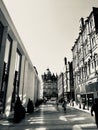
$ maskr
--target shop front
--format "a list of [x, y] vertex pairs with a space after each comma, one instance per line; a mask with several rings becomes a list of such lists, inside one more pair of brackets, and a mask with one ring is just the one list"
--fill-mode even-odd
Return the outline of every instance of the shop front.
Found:
[[94, 102], [94, 99], [98, 97], [98, 82], [96, 82], [86, 85], [82, 85], [78, 87], [77, 86], [76, 93], [76, 102], [83, 106], [84, 110], [86, 105], [87, 109], [89, 109], [90, 105], [91, 107]]

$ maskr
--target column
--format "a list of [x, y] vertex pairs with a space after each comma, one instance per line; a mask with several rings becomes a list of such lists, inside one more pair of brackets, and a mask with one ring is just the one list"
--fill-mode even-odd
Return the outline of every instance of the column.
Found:
[[24, 82], [25, 68], [25, 57], [26, 56], [22, 55], [21, 67], [19, 68], [21, 68], [20, 73], [20, 81], [19, 86], [20, 84], [19, 89], [19, 95], [21, 100], [23, 100], [23, 94], [24, 86]]
[[4, 27], [4, 30], [2, 40], [1, 46], [0, 57], [0, 87], [1, 89], [2, 77], [3, 73], [4, 59], [5, 51], [6, 45], [6, 41], [7, 37], [8, 27]]
[[22, 97], [23, 95], [23, 104], [25, 105], [26, 104], [26, 100], [27, 94], [26, 93], [28, 86], [27, 82], [28, 84], [28, 61], [26, 59], [25, 63], [24, 76], [24, 84], [23, 82], [24, 86], [22, 94], [23, 93]]

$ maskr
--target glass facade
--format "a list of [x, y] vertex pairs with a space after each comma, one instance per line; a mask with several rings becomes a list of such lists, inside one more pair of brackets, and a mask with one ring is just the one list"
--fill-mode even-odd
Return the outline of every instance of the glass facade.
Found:
[[15, 67], [14, 77], [13, 86], [12, 100], [11, 103], [11, 110], [13, 110], [15, 102], [17, 98], [18, 95], [19, 97], [19, 85], [20, 75], [21, 61], [21, 55], [19, 51], [17, 50], [16, 54]]
[[12, 40], [8, 34], [8, 36], [6, 40], [5, 54], [4, 59], [3, 72], [2, 81], [0, 93], [0, 97], [1, 109], [2, 113], [4, 111], [5, 107], [6, 94], [7, 90], [8, 78], [9, 71], [10, 61], [11, 50]]

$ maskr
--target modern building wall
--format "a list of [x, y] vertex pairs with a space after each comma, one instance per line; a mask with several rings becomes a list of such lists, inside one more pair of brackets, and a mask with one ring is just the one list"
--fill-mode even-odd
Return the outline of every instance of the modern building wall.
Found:
[[28, 68], [28, 72], [27, 85], [26, 90], [27, 88], [27, 98], [28, 96], [27, 101], [28, 102], [29, 97], [35, 104], [38, 99], [39, 101], [39, 95], [40, 97], [39, 93], [41, 85], [40, 87], [40, 81], [37, 73], [36, 72], [35, 67], [32, 69], [30, 65], [29, 63]]
[[38, 100], [39, 92], [38, 88], [40, 88], [40, 80], [38, 76], [37, 69], [35, 72], [35, 68], [32, 63], [22, 42], [21, 39], [18, 34], [13, 23], [5, 6], [2, 0], [0, 0], [0, 113], [4, 113], [7, 116], [9, 116], [10, 112], [13, 111], [14, 105], [18, 95], [20, 98], [22, 102], [22, 103], [25, 107], [27, 103], [29, 98], [34, 101]]
[[34, 93], [35, 91], [34, 99], [35, 104], [36, 103], [39, 97], [38, 94], [38, 82], [36, 74], [35, 77], [35, 90]]

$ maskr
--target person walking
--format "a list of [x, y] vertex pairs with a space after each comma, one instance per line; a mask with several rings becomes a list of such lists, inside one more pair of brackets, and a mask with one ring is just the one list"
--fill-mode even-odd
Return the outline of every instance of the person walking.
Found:
[[57, 99], [56, 102], [57, 108], [59, 104], [59, 101]]
[[67, 102], [64, 100], [62, 105], [64, 109], [65, 113], [66, 111]]
[[93, 116], [93, 111], [95, 115], [95, 122], [97, 126], [98, 129], [98, 98], [95, 98], [95, 103], [92, 105], [91, 110], [91, 116]]
[[13, 119], [14, 123], [18, 123], [23, 119], [25, 118], [25, 108], [23, 106], [19, 96], [18, 95], [16, 102], [15, 101], [14, 112], [14, 118]]

